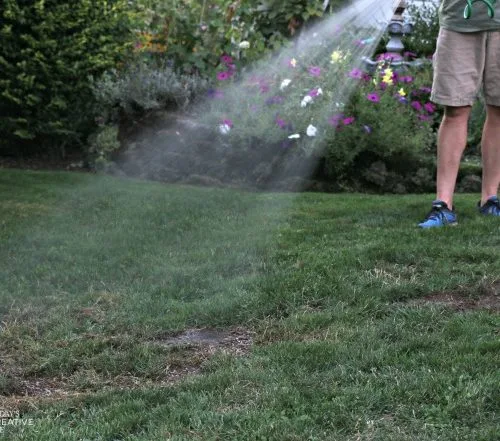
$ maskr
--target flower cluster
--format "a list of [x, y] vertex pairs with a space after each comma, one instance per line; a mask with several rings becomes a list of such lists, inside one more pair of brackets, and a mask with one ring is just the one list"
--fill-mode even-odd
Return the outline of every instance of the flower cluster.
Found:
[[[330, 55], [327, 61], [322, 63], [315, 59], [310, 60], [298, 54], [282, 60], [282, 69], [279, 74], [269, 75], [256, 73], [247, 78], [239, 79], [238, 88], [239, 97], [236, 105], [225, 107], [218, 122], [220, 134], [229, 135], [234, 127], [251, 127], [249, 120], [255, 121], [255, 117], [269, 118], [269, 124], [259, 124], [263, 133], [275, 133], [276, 140], [280, 138], [290, 146], [290, 141], [321, 136], [328, 136], [331, 130], [338, 131], [346, 127], [354, 128], [366, 136], [378, 129], [357, 116], [355, 107], [337, 101], [347, 100], [349, 96], [340, 96], [336, 87], [348, 90], [363, 90], [366, 106], [380, 106], [384, 100], [390, 99], [410, 110], [415, 116], [415, 120], [421, 123], [433, 121], [436, 110], [435, 105], [429, 101], [430, 87], [416, 85], [413, 75], [397, 73], [388, 60], [381, 56], [376, 72], [370, 74], [357, 67], [352, 67], [353, 56], [350, 52], [336, 49]], [[236, 78], [236, 67], [231, 56], [223, 55], [220, 59], [220, 66], [217, 75], [218, 84]], [[211, 89], [208, 94], [212, 99], [223, 101], [225, 96], [224, 91], [220, 89]], [[336, 111], [332, 114], [333, 106]]]

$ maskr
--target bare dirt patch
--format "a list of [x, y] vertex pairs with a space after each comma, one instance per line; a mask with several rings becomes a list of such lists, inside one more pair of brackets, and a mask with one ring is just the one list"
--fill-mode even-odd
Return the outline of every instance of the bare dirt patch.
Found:
[[453, 291], [432, 293], [422, 298], [410, 302], [411, 305], [415, 305], [424, 306], [433, 304], [448, 307], [457, 311], [480, 310], [486, 310], [497, 313], [500, 312], [500, 279], [491, 283], [481, 285], [475, 290], [468, 289]]
[[143, 344], [157, 345], [169, 349], [164, 370], [161, 375], [155, 378], [142, 378], [126, 373], [122, 375], [111, 377], [106, 377], [92, 370], [86, 371], [79, 371], [67, 377], [45, 378], [18, 378], [23, 374], [15, 375], [15, 368], [10, 371], [16, 386], [10, 395], [0, 395], [0, 406], [7, 406], [11, 409], [19, 409], [36, 408], [40, 402], [57, 401], [80, 397], [104, 390], [125, 390], [155, 387], [166, 387], [171, 386], [188, 377], [200, 373], [204, 363], [217, 353], [221, 352], [233, 356], [244, 356], [249, 352], [254, 339], [254, 332], [243, 328], [234, 328], [227, 330], [205, 329], [189, 329], [181, 333], [165, 336], [145, 342]]

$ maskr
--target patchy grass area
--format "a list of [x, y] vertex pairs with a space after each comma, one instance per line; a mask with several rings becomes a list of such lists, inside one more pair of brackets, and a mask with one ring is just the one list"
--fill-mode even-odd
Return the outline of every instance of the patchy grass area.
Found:
[[427, 210], [431, 197], [309, 194], [260, 194], [229, 190], [176, 186], [79, 174], [0, 170], [0, 410], [19, 412], [24, 422], [32, 417], [34, 425], [5, 426], [3, 435], [13, 440], [281, 440], [458, 440], [497, 440], [500, 433], [499, 317], [498, 302], [500, 279], [500, 222], [476, 215], [476, 195], [458, 195], [459, 227], [435, 231], [420, 231], [414, 226]]

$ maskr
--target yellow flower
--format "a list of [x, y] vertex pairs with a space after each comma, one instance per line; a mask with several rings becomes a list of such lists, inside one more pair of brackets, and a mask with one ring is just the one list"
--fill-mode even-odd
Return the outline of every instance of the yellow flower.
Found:
[[385, 75], [382, 79], [382, 81], [388, 85], [393, 85], [393, 83], [392, 76]]
[[337, 50], [331, 54], [331, 62], [332, 64], [342, 60], [344, 57], [344, 56], [341, 51]]
[[392, 85], [393, 83], [392, 76], [393, 78], [393, 71], [389, 68], [388, 68], [383, 71], [384, 77], [383, 75], [382, 81], [386, 83], [388, 85]]
[[398, 92], [399, 96], [404, 97], [406, 96], [406, 93], [402, 87]]

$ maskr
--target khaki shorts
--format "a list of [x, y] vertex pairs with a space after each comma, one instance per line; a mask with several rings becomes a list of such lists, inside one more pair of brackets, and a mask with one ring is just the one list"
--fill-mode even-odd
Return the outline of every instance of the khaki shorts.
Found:
[[466, 33], [460, 33], [441, 28], [439, 32], [436, 51], [433, 57], [434, 73], [431, 100], [438, 104], [449, 106], [465, 106], [473, 104], [482, 88], [486, 104], [500, 106], [500, 31], [490, 31]]

